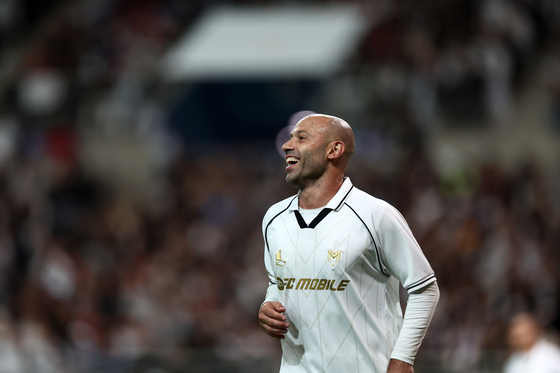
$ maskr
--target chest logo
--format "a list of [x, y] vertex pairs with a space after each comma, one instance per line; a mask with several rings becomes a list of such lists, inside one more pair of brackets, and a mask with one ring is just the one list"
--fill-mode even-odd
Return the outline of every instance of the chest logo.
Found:
[[281, 250], [279, 250], [276, 254], [276, 265], [278, 266], [282, 266], [287, 262], [283, 260], [281, 258]]
[[330, 265], [331, 265], [331, 269], [334, 270], [335, 266], [339, 263], [341, 262], [342, 252], [342, 250], [336, 250], [336, 246], [335, 244], [335, 248], [327, 251], [327, 260]]

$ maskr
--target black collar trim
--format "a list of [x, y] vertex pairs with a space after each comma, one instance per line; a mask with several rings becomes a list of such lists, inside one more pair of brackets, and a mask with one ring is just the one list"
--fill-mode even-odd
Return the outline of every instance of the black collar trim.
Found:
[[353, 184], [341, 201], [338, 206], [333, 210], [338, 211], [342, 206], [348, 197], [351, 191], [352, 191], [354, 187]]
[[308, 226], [298, 210], [295, 210], [295, 215], [299, 225], [301, 229], [310, 228], [310, 229], [314, 229], [333, 209], [328, 208], [324, 208], [313, 220]]

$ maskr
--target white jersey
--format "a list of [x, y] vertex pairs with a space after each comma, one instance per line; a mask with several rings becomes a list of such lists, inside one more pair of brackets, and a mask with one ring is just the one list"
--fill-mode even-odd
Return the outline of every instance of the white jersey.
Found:
[[307, 224], [299, 212], [297, 195], [280, 202], [270, 208], [263, 221], [263, 233], [265, 241], [265, 264], [270, 280], [265, 301], [279, 301], [286, 309], [285, 315], [290, 326], [282, 345], [283, 354], [280, 373], [319, 372], [348, 372], [377, 373], [386, 372], [389, 359], [402, 324], [402, 313], [399, 301], [399, 282], [410, 292], [421, 289], [436, 280], [433, 271], [400, 213], [390, 205], [359, 190], [346, 178], [339, 191], [312, 222]]

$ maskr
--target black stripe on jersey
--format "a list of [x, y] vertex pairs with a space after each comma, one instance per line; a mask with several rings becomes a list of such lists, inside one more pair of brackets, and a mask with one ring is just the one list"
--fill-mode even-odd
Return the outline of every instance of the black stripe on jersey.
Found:
[[360, 220], [366, 228], [372, 240], [375, 250], [377, 259], [382, 273], [387, 276], [390, 276], [390, 274], [386, 272], [380, 258], [380, 256], [378, 248], [373, 236], [369, 228], [365, 223], [364, 221], [348, 203], [344, 204], [349, 207]]
[[303, 218], [298, 210], [295, 210], [295, 215], [298, 223], [301, 229], [303, 229], [308, 228], [313, 229], [333, 210], [329, 208], [324, 208], [313, 220], [308, 226], [307, 224]]
[[407, 291], [411, 292], [412, 291], [418, 290], [423, 287], [421, 286], [419, 286], [424, 284], [430, 280], [435, 278], [435, 274], [431, 274], [430, 276], [423, 280], [422, 280], [416, 284], [414, 284], [408, 287], [407, 290]]
[[353, 190], [354, 186], [352, 184], [352, 186], [345, 196], [344, 197], [339, 204], [334, 210], [336, 211], [340, 210], [339, 209], [346, 200], [352, 190]]
[[269, 250], [269, 246], [267, 236], [267, 231], [269, 226], [276, 217], [277, 217], [288, 209], [293, 201], [297, 196], [297, 195], [291, 199], [286, 208], [281, 211], [272, 218], [269, 222], [265, 228], [264, 236], [265, 242], [267, 249], [268, 252]]
[[306, 228], [308, 228], [308, 226], [306, 223], [298, 210], [295, 210], [295, 215], [298, 223], [301, 229]]

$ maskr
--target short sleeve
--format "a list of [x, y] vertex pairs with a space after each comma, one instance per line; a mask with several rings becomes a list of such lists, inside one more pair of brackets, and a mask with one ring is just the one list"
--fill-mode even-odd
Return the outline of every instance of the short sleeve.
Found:
[[403, 286], [409, 293], [421, 289], [436, 280], [434, 273], [430, 265], [417, 242], [404, 218], [394, 207], [388, 205], [381, 219], [377, 228], [377, 233], [380, 240], [381, 251], [381, 255], [389, 272], [400, 281]]

